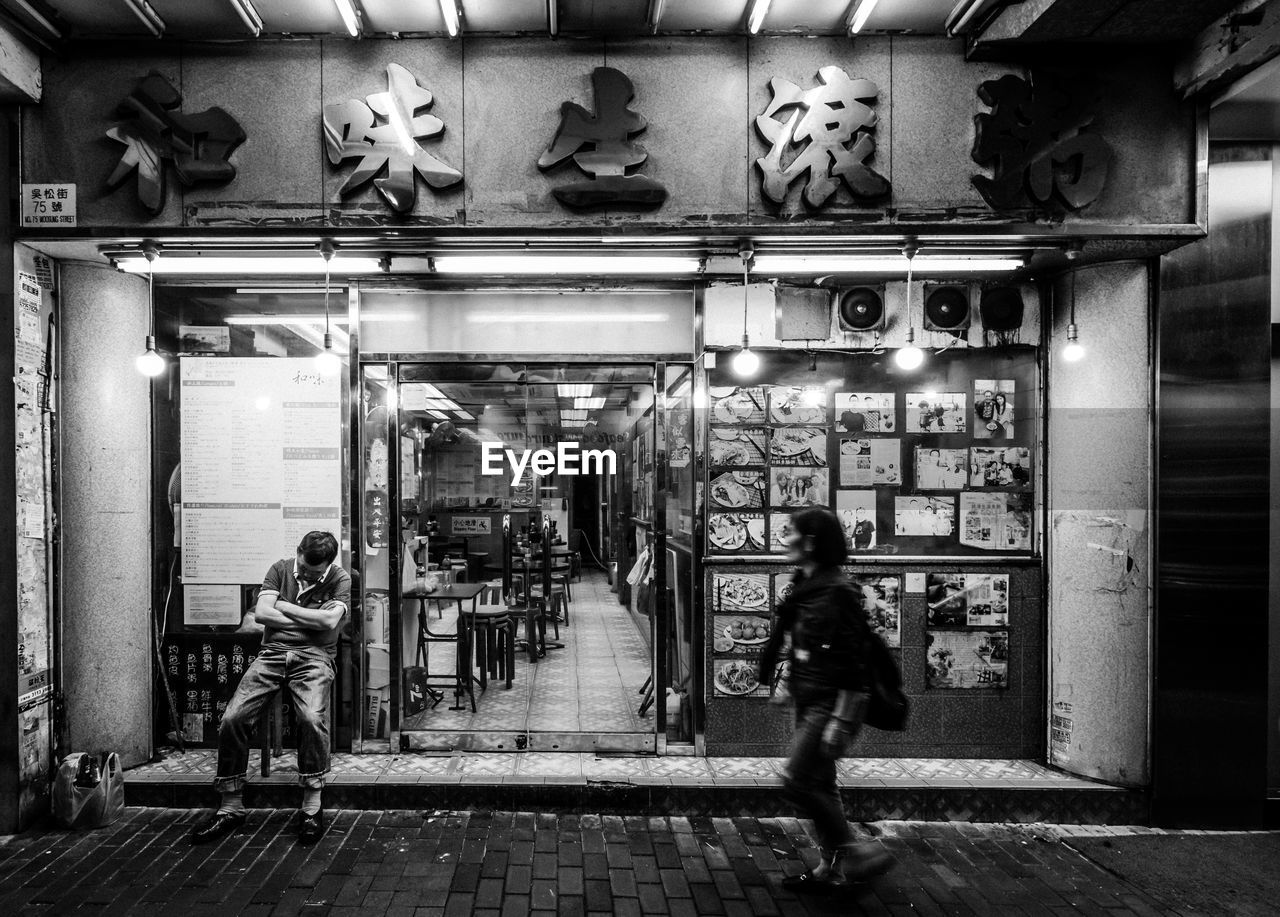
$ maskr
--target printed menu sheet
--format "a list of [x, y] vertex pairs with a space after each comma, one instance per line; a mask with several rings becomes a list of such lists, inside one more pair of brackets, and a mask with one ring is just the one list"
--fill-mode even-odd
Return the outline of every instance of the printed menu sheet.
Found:
[[341, 498], [341, 376], [318, 373], [311, 359], [193, 357], [181, 359], [182, 564], [184, 584], [247, 584], [260, 582], [268, 567], [282, 557], [292, 556], [302, 535], [316, 529], [339, 533]]

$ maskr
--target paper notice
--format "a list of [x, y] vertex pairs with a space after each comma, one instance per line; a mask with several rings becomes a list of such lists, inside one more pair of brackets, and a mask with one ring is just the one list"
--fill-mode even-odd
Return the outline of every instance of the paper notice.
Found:
[[236, 585], [193, 585], [189, 584], [184, 586], [184, 623], [190, 625], [238, 625], [242, 616], [240, 596], [240, 587]]

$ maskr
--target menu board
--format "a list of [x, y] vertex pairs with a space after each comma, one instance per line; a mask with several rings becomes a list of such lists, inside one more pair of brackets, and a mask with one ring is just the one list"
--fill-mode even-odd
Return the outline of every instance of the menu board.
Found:
[[293, 556], [301, 537], [311, 530], [324, 530], [339, 535], [342, 485], [341, 448], [341, 376], [320, 373], [311, 359], [187, 357], [180, 360], [182, 497], [181, 523], [183, 580], [185, 584], [247, 584], [260, 582], [269, 566], [280, 558]]

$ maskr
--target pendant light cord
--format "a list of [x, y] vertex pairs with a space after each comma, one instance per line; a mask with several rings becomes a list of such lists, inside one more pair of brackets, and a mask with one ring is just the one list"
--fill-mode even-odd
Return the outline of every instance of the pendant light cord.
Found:
[[330, 333], [330, 309], [329, 305], [330, 295], [330, 259], [327, 255], [325, 258], [325, 290], [324, 294], [325, 312], [325, 332], [326, 340], [328, 340]]
[[749, 266], [751, 257], [745, 249], [741, 254], [742, 255], [743, 277], [743, 332], [744, 348], [748, 339], [748, 306]]
[[1076, 270], [1071, 270], [1071, 292], [1070, 315], [1069, 325], [1075, 325], [1076, 284]]

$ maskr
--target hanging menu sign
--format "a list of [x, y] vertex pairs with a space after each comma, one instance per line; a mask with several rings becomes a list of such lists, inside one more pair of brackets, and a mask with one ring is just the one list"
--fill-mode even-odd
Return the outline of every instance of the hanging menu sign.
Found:
[[315, 529], [339, 534], [341, 497], [341, 376], [318, 373], [311, 359], [191, 357], [181, 359], [182, 563], [184, 584], [248, 584], [260, 582], [268, 567], [281, 557], [292, 557], [303, 534]]

